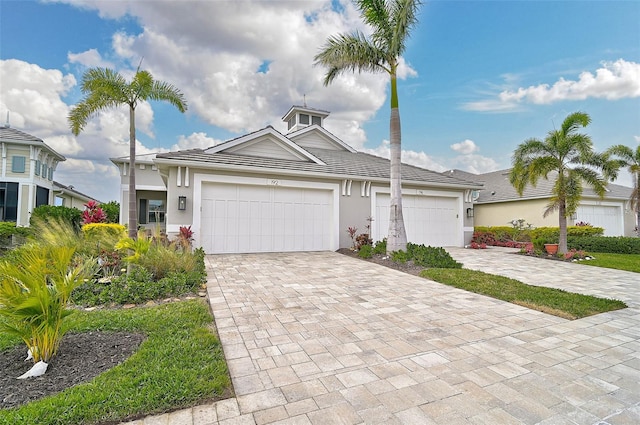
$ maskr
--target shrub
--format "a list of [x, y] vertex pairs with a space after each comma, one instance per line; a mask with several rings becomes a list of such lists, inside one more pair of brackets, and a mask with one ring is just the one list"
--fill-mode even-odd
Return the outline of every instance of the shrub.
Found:
[[455, 261], [445, 249], [441, 247], [434, 247], [422, 245], [410, 244], [408, 246], [408, 252], [410, 245], [412, 254], [411, 258], [415, 264], [425, 267], [436, 268], [461, 268], [462, 264]]
[[183, 250], [181, 246], [176, 244], [165, 245], [158, 243], [152, 243], [147, 252], [140, 256], [137, 264], [145, 268], [151, 273], [155, 280], [159, 280], [167, 276], [173, 272], [180, 273], [188, 273], [196, 270], [197, 264], [197, 258], [187, 250]]
[[115, 246], [118, 241], [126, 236], [126, 227], [119, 224], [107, 223], [91, 223], [83, 225], [81, 229], [83, 237], [85, 243], [82, 252], [96, 256], [104, 250], [111, 251], [115, 249]]
[[567, 241], [568, 247], [572, 249], [588, 251], [589, 252], [615, 253], [630, 254], [640, 254], [640, 238], [634, 237], [607, 237], [603, 236], [583, 237], [570, 236]]
[[359, 235], [358, 235], [355, 240], [356, 244], [356, 249], [359, 250], [364, 246], [373, 244], [373, 240], [369, 237], [369, 234], [363, 233]]
[[358, 252], [358, 256], [362, 258], [371, 258], [373, 254], [373, 249], [372, 245], [362, 245]]
[[378, 254], [382, 255], [386, 254], [387, 240], [385, 237], [382, 241], [380, 241], [376, 242], [373, 251], [374, 254]]
[[106, 219], [108, 223], [119, 223], [120, 208], [120, 204], [115, 201], [111, 201], [106, 203], [102, 203], [100, 206], [106, 215]]
[[399, 251], [393, 251], [390, 256], [392, 260], [392, 261], [403, 264], [407, 262], [409, 258], [409, 256], [407, 252], [401, 250]]
[[79, 209], [62, 206], [41, 205], [35, 208], [32, 212], [30, 220], [30, 224], [33, 225], [34, 220], [41, 219], [39, 220], [55, 219], [62, 220], [67, 223], [71, 224], [74, 229], [80, 229], [80, 225], [82, 220], [82, 213]]
[[92, 306], [104, 304], [112, 304], [143, 303], [147, 301], [192, 293], [196, 292], [206, 278], [206, 271], [204, 261], [204, 251], [200, 248], [191, 253], [182, 254], [192, 257], [195, 265], [191, 270], [170, 271], [162, 279], [156, 280], [152, 272], [140, 265], [132, 266], [129, 276], [123, 275], [115, 278], [111, 281], [90, 281], [78, 287], [72, 294], [72, 299], [75, 304], [85, 306]]
[[0, 329], [19, 337], [25, 342], [33, 358], [34, 363], [41, 361], [48, 362], [55, 355], [64, 334], [63, 319], [70, 314], [67, 307], [72, 291], [95, 273], [96, 263], [93, 259], [73, 263], [75, 248], [68, 246], [52, 246], [44, 244], [28, 244], [15, 251], [13, 257], [0, 263]]

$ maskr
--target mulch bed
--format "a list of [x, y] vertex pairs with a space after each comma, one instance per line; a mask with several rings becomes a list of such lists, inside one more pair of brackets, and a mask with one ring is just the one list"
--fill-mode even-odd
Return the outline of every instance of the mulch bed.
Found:
[[16, 407], [58, 392], [78, 384], [89, 381], [103, 372], [123, 362], [136, 351], [138, 347], [146, 337], [138, 333], [92, 331], [83, 333], [69, 333], [64, 336], [57, 354], [51, 359], [47, 371], [43, 376], [21, 380], [15, 379], [29, 370], [33, 365], [32, 361], [25, 362], [26, 354], [26, 346], [22, 344], [17, 347], [0, 352], [0, 409]]
[[408, 274], [419, 276], [421, 271], [425, 270], [425, 267], [419, 266], [414, 264], [412, 260], [405, 263], [394, 262], [388, 255], [373, 254], [372, 258], [366, 259], [359, 257], [357, 252], [347, 248], [341, 248], [335, 252], [337, 252], [351, 257], [385, 266], [389, 268], [395, 269]]

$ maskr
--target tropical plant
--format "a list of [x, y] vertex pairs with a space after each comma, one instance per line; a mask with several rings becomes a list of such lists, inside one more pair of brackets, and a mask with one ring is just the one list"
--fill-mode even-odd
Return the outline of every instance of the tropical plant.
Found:
[[85, 205], [85, 209], [82, 213], [82, 224], [84, 225], [92, 223], [102, 223], [106, 222], [107, 217], [105, 213], [98, 202], [94, 200], [89, 200]]
[[520, 144], [513, 153], [512, 161], [513, 167], [509, 175], [510, 182], [521, 196], [529, 183], [535, 187], [541, 178], [555, 180], [550, 201], [543, 214], [544, 217], [558, 210], [559, 222], [559, 253], [564, 254], [567, 250], [567, 217], [575, 213], [582, 196], [584, 183], [588, 185], [602, 198], [605, 194], [607, 181], [615, 177], [617, 172], [616, 164], [612, 161], [608, 161], [606, 155], [594, 153], [592, 141], [589, 136], [578, 132], [581, 127], [585, 127], [592, 121], [587, 113], [575, 112], [565, 118], [560, 129], [549, 131], [544, 141], [534, 138], [529, 139]]
[[142, 71], [138, 68], [132, 80], [128, 82], [122, 75], [115, 71], [107, 68], [90, 68], [83, 75], [81, 89], [85, 96], [82, 101], [73, 107], [70, 112], [68, 118], [72, 132], [77, 136], [85, 127], [90, 119], [100, 112], [109, 109], [125, 105], [129, 107], [129, 215], [128, 220], [130, 238], [136, 238], [137, 227], [137, 204], [135, 180], [135, 146], [136, 142], [135, 119], [135, 110], [139, 102], [151, 100], [158, 101], [167, 101], [173, 105], [181, 112], [187, 111], [187, 104], [183, 95], [178, 89], [166, 82], [154, 80], [153, 76], [147, 71]]
[[125, 250], [131, 254], [123, 259], [130, 264], [139, 262], [142, 256], [148, 252], [152, 244], [152, 239], [147, 236], [145, 231], [140, 230], [136, 238], [126, 237], [119, 240], [115, 246], [115, 250]]
[[359, 30], [349, 34], [341, 34], [330, 37], [315, 58], [315, 63], [328, 68], [324, 81], [325, 86], [329, 85], [337, 76], [345, 72], [383, 72], [388, 74], [390, 78], [390, 199], [390, 217], [387, 241], [387, 252], [406, 250], [407, 239], [402, 210], [401, 185], [401, 129], [397, 85], [397, 69], [411, 31], [417, 23], [417, 13], [421, 0], [357, 0], [356, 4], [365, 23], [371, 27], [372, 33], [369, 38]]
[[635, 230], [638, 237], [640, 237], [640, 145], [634, 150], [627, 146], [619, 144], [611, 147], [605, 152], [608, 154], [617, 157], [618, 166], [627, 168], [633, 179], [633, 190], [630, 196], [631, 208], [635, 210], [636, 216], [636, 221], [637, 225]]
[[48, 362], [56, 353], [64, 333], [63, 319], [70, 314], [67, 307], [71, 292], [94, 274], [96, 262], [92, 259], [74, 263], [75, 248], [68, 246], [54, 246], [31, 244], [16, 251], [10, 262], [6, 260], [0, 263], [0, 329], [21, 338], [27, 346], [35, 364], [41, 361]]

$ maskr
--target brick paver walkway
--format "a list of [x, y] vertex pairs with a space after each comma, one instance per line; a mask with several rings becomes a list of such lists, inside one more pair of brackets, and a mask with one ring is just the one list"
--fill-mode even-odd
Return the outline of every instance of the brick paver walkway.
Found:
[[233, 399], [133, 422], [133, 424], [207, 425], [212, 424], [552, 424], [640, 424], [640, 280], [637, 274], [511, 255], [500, 249], [468, 250], [454, 248], [449, 250], [465, 267], [513, 277], [527, 283], [553, 286], [573, 291], [621, 299], [631, 306], [627, 309], [573, 321], [569, 321], [443, 285], [335, 253], [308, 253], [207, 256], [209, 297], [237, 396]]

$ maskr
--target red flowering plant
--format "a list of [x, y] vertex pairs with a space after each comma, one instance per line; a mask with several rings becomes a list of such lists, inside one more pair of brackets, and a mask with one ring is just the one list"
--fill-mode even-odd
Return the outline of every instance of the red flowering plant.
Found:
[[102, 209], [97, 201], [93, 200], [89, 200], [85, 205], [85, 209], [82, 214], [82, 224], [99, 223], [105, 223], [107, 219], [106, 213]]
[[180, 245], [185, 249], [190, 248], [194, 238], [193, 237], [194, 232], [191, 230], [191, 226], [180, 226], [178, 235], [177, 237]]

